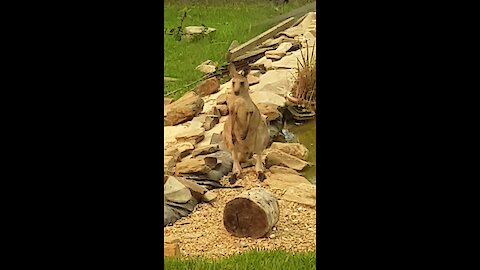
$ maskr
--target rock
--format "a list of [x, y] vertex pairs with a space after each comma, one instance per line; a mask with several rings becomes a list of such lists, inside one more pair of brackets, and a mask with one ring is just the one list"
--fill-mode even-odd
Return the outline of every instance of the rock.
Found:
[[290, 174], [301, 175], [298, 172], [290, 168], [285, 167], [276, 165], [274, 165], [269, 168], [269, 170], [274, 174]]
[[271, 103], [281, 107], [285, 106], [285, 98], [281, 96], [271, 92], [267, 91], [254, 91], [254, 92], [250, 94], [250, 96], [252, 100], [255, 104], [264, 103]]
[[193, 144], [188, 141], [184, 141], [186, 142], [181, 142], [171, 146], [167, 148], [164, 152], [165, 156], [173, 156], [173, 157], [175, 161], [179, 161], [183, 158], [190, 154], [195, 148]]
[[192, 152], [192, 157], [195, 157], [199, 155], [205, 155], [213, 153], [219, 150], [219, 145], [217, 144], [210, 144], [212, 145], [208, 145], [199, 147]]
[[180, 251], [179, 244], [177, 243], [164, 243], [164, 257], [176, 257], [180, 256]]
[[284, 55], [280, 55], [272, 54], [268, 56], [268, 59], [271, 59], [276, 61], [281, 59]]
[[[217, 171], [221, 173], [221, 176], [226, 175], [231, 172], [233, 164], [233, 161], [231, 153], [229, 151], [221, 150], [208, 155], [206, 156], [216, 158], [218, 163], [214, 170], [210, 171], [211, 174], [213, 171]], [[209, 179], [213, 179], [216, 180], [217, 178], [212, 177]]]
[[192, 195], [198, 201], [200, 201], [203, 197], [203, 196], [208, 190], [205, 188], [199, 185], [193, 181], [185, 179], [181, 177], [177, 177], [176, 179], [182, 184], [188, 188], [189, 188]]
[[184, 217], [189, 215], [194, 209], [198, 202], [193, 195], [192, 198], [188, 201], [185, 203], [179, 203], [168, 201], [167, 202], [167, 206], [173, 207], [171, 209], [179, 213], [181, 217]]
[[217, 197], [217, 194], [212, 191], [207, 191], [203, 196], [202, 200], [205, 202], [209, 202], [213, 200]]
[[226, 101], [227, 95], [225, 93], [221, 94], [221, 95], [217, 97], [216, 102], [217, 105], [226, 104]]
[[228, 114], [228, 108], [226, 104], [222, 104], [220, 105], [216, 105], [216, 106], [220, 112], [221, 116], [229, 115]]
[[172, 236], [164, 236], [164, 243], [178, 243], [180, 242], [179, 238]]
[[195, 144], [203, 140], [205, 136], [205, 130], [202, 128], [198, 128], [200, 129], [191, 130], [180, 134], [175, 137], [177, 141], [177, 143], [185, 142], [189, 142], [193, 144]]
[[217, 30], [214, 28], [207, 27], [201, 26], [189, 26], [185, 27], [185, 34], [190, 35], [195, 35], [208, 34], [212, 32], [214, 32]]
[[283, 200], [290, 201], [314, 207], [316, 206], [316, 186], [311, 184], [305, 184], [300, 184], [296, 186], [291, 186], [287, 188], [285, 192], [281, 198]]
[[302, 176], [296, 174], [280, 173], [273, 173], [265, 175], [267, 176], [267, 177], [265, 181], [265, 184], [269, 186], [270, 188], [283, 190], [291, 186], [297, 186], [301, 184], [307, 184], [312, 185], [307, 179]]
[[271, 59], [267, 59], [266, 61], [265, 59], [264, 66], [266, 70], [272, 70], [274, 69], [273, 65], [273, 61]]
[[164, 75], [164, 82], [174, 82], [179, 80], [180, 79], [169, 77], [165, 77]]
[[281, 116], [281, 113], [277, 110], [278, 106], [276, 104], [268, 103], [258, 103], [256, 105], [260, 112], [262, 114], [266, 116], [266, 120], [269, 121], [275, 120]]
[[[290, 55], [287, 55], [280, 60], [272, 63], [273, 68], [280, 68], [293, 69], [297, 68], [298, 62], [299, 61], [303, 62], [302, 57], [302, 51], [305, 57], [306, 57], [307, 53], [307, 49], [305, 48], [300, 49], [302, 50], [298, 50], [294, 52]], [[311, 47], [308, 49], [309, 57], [311, 57], [312, 51]], [[316, 55], [316, 49], [313, 55], [315, 56], [313, 56], [315, 59]]]
[[210, 130], [211, 129], [217, 124], [219, 123], [219, 119], [220, 117], [216, 115], [207, 115], [205, 119], [205, 121], [203, 127], [205, 130], [206, 131]]
[[173, 101], [173, 99], [172, 98], [164, 97], [164, 105], [167, 105], [172, 103]]
[[165, 107], [164, 125], [171, 126], [179, 124], [192, 119], [202, 111], [204, 102], [199, 95], [192, 91], [193, 92], [189, 92], [173, 103], [169, 104]]
[[178, 203], [185, 203], [189, 201], [192, 197], [190, 190], [186, 187], [173, 176], [169, 176], [168, 180], [167, 181], [164, 185], [164, 195], [166, 199], [168, 205], [168, 201], [170, 201]]
[[217, 162], [217, 159], [212, 157], [204, 157], [202, 158], [192, 158], [184, 160], [176, 165], [176, 175], [177, 175], [181, 173], [198, 173], [203, 174], [207, 173], [212, 170], [216, 166]]
[[269, 47], [274, 46], [274, 45], [288, 42], [293, 44], [295, 41], [296, 43], [295, 39], [288, 37], [284, 35], [282, 35], [274, 39], [269, 39], [263, 43], [261, 47]]
[[220, 118], [220, 122], [211, 129], [205, 132], [205, 136], [204, 140], [197, 144], [196, 147], [204, 146], [210, 144], [211, 140], [213, 134], [217, 133], [219, 134], [223, 131], [224, 127], [224, 120], [222, 123], [222, 118], [224, 119], [228, 117], [226, 116], [224, 116]]
[[250, 74], [247, 75], [247, 80], [249, 84], [249, 85], [253, 85], [259, 83], [260, 81], [261, 80], [257, 77]]
[[173, 223], [182, 217], [183, 216], [179, 213], [173, 210], [172, 207], [165, 205], [164, 206], [164, 226], [166, 226]]
[[276, 94], [282, 97], [286, 97], [292, 88], [295, 82], [295, 73], [290, 70], [284, 70], [281, 69], [277, 70], [270, 70], [260, 77], [260, 83], [256, 85], [250, 87], [252, 92], [271, 92]]
[[275, 59], [279, 59], [283, 57], [286, 53], [293, 45], [292, 43], [288, 42], [282, 42], [275, 50], [271, 51], [267, 51], [266, 50], [265, 55], [267, 58], [271, 58], [274, 57]]
[[[173, 156], [166, 156], [165, 154], [164, 159], [164, 169], [165, 173], [169, 174], [173, 174], [174, 172], [175, 160]], [[164, 184], [166, 181], [165, 179]]]
[[249, 75], [257, 77], [260, 77], [262, 74], [263, 73], [259, 70], [251, 70], [249, 73]]
[[222, 136], [220, 134], [216, 133], [214, 133], [213, 135], [212, 133], [210, 144], [219, 144], [222, 140]]
[[164, 149], [165, 149], [172, 145], [177, 144], [177, 141], [175, 137], [184, 133], [191, 131], [197, 130], [203, 128], [204, 123], [200, 121], [199, 117], [197, 116], [188, 122], [174, 126], [164, 126], [164, 132], [163, 136], [164, 142]]
[[209, 60], [208, 60], [204, 62], [195, 68], [198, 70], [203, 73], [209, 74], [210, 73], [214, 73], [216, 69], [216, 65], [213, 61]]
[[271, 149], [276, 149], [288, 154], [296, 157], [303, 160], [306, 160], [308, 156], [309, 151], [308, 150], [305, 146], [299, 143], [283, 143], [275, 142], [271, 144]]
[[[279, 165], [291, 168], [296, 170], [299, 171], [303, 170], [305, 167], [309, 165], [309, 163], [294, 156], [288, 154], [282, 151], [275, 149], [269, 149], [265, 152], [267, 152], [266, 157], [266, 166], [269, 167], [273, 165]], [[177, 166], [178, 168], [178, 163]]]
[[219, 91], [220, 87], [218, 80], [215, 76], [204, 81], [198, 85], [195, 91], [195, 92], [201, 96], [206, 96], [215, 93]]
[[207, 115], [214, 115], [220, 117], [221, 117], [221, 114], [219, 110], [216, 106], [213, 106], [209, 112], [208, 111]]

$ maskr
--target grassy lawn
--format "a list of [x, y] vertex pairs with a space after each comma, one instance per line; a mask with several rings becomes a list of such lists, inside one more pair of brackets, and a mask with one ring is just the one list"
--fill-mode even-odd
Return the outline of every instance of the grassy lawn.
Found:
[[201, 78], [203, 74], [194, 68], [206, 60], [212, 60], [220, 65], [226, 63], [225, 54], [232, 41], [237, 40], [240, 44], [245, 42], [274, 25], [261, 23], [265, 21], [286, 13], [303, 5], [313, 0], [292, 0], [287, 4], [276, 7], [269, 1], [227, 1], [223, 0], [183, 1], [166, 0], [164, 4], [164, 28], [169, 30], [179, 25], [180, 11], [185, 8], [190, 9], [182, 26], [199, 26], [203, 24], [208, 27], [212, 27], [218, 29], [212, 39], [206, 38], [191, 42], [185, 40], [177, 41], [173, 37], [164, 33], [164, 76], [180, 79], [174, 82], [165, 82], [164, 94], [181, 88], [183, 89], [170, 96], [176, 98], [182, 96], [185, 92], [194, 88], [195, 84], [189, 87], [185, 86]]
[[252, 250], [241, 254], [219, 259], [211, 259], [195, 258], [185, 259], [165, 258], [165, 262], [164, 265], [166, 270], [177, 270], [181, 269], [190, 270], [226, 270], [231, 269], [260, 270], [264, 269], [267, 270], [305, 270], [316, 269], [316, 256], [315, 252], [288, 253], [283, 251], [258, 251]]

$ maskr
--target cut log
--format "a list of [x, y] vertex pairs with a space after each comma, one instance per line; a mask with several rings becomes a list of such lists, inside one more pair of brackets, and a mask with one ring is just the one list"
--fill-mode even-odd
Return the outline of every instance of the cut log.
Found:
[[227, 204], [224, 209], [224, 213], [223, 217], [224, 221], [224, 225], [227, 231], [234, 236], [239, 237], [246, 237], [259, 238], [266, 235], [278, 221], [279, 217], [279, 210], [277, 198], [269, 191], [263, 188], [254, 188], [241, 194], [229, 202]]

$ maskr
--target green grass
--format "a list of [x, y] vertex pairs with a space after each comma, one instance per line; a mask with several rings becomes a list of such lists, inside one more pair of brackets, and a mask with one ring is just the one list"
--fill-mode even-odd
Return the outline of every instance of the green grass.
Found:
[[243, 253], [224, 258], [216, 259], [194, 258], [183, 259], [173, 258], [165, 258], [165, 262], [164, 265], [166, 270], [178, 270], [182, 269], [189, 270], [227, 270], [232, 269], [238, 270], [242, 269], [249, 270], [264, 270], [305, 270], [316, 269], [316, 256], [315, 251], [309, 252], [288, 253], [284, 251], [259, 251], [251, 250]]
[[177, 41], [171, 36], [164, 33], [164, 76], [180, 79], [175, 82], [165, 82], [164, 94], [179, 89], [183, 89], [170, 97], [177, 98], [182, 96], [185, 92], [194, 88], [195, 84], [188, 87], [184, 87], [198, 80], [204, 75], [194, 68], [209, 59], [221, 65], [226, 63], [225, 55], [232, 41], [237, 40], [240, 44], [245, 42], [270, 28], [272, 25], [261, 23], [279, 16], [299, 7], [313, 0], [302, 0], [292, 1], [288, 4], [277, 7], [268, 1], [233, 1], [217, 0], [205, 1], [165, 1], [164, 8], [164, 27], [169, 30], [179, 25], [180, 11], [185, 7], [190, 9], [184, 22], [183, 26], [199, 26], [203, 24], [208, 27], [212, 27], [218, 29], [212, 39], [207, 38], [190, 42], [185, 40]]

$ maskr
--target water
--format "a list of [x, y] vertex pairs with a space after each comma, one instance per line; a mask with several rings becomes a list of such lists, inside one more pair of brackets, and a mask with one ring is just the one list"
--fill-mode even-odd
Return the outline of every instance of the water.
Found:
[[311, 119], [300, 125], [290, 124], [287, 127], [288, 130], [294, 134], [298, 138], [299, 142], [305, 146], [309, 151], [307, 160], [312, 166], [307, 167], [301, 172], [304, 177], [314, 184], [316, 184], [316, 119]]

